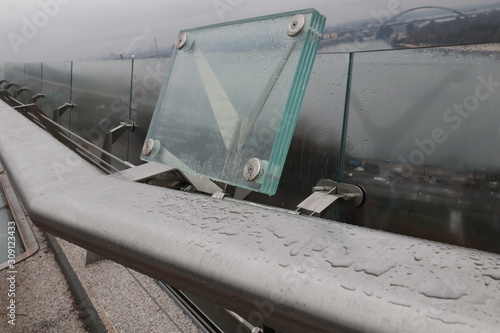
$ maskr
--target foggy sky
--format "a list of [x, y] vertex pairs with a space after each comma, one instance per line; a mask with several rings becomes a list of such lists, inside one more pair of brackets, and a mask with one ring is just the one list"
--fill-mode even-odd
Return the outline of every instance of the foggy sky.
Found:
[[[118, 54], [141, 49], [146, 50], [153, 46], [155, 37], [160, 48], [169, 46], [174, 43], [179, 30], [211, 24], [311, 7], [315, 8], [327, 17], [327, 26], [372, 17], [374, 12], [391, 11], [399, 2], [403, 10], [426, 5], [456, 7], [473, 3], [469, 0], [307, 0], [162, 0], [22, 0], [2, 0], [0, 7], [0, 62], [11, 61], [19, 62], [76, 60], [91, 56], [99, 56], [113, 52]], [[476, 4], [485, 3], [500, 2], [500, 0], [475, 0]]]

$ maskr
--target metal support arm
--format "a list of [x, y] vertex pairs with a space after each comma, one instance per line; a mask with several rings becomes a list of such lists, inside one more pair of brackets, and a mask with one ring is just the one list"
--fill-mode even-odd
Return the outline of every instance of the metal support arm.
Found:
[[16, 85], [16, 83], [12, 82], [8, 83], [7, 83], [4, 88], [7, 90], [8, 89], [11, 87]]
[[313, 193], [297, 206], [297, 211], [310, 216], [319, 216], [332, 205], [336, 203], [340, 205], [356, 208], [362, 205], [365, 197], [363, 189], [356, 185], [341, 183], [326, 179], [322, 179], [312, 189]]
[[31, 97], [31, 103], [35, 103], [38, 99], [45, 97], [45, 94], [41, 93], [39, 93]]
[[66, 103], [61, 106], [55, 109], [53, 115], [53, 121], [58, 123], [61, 116], [63, 115], [66, 110], [74, 108], [76, 105], [72, 103]]
[[[104, 139], [103, 146], [103, 150], [112, 155], [112, 149], [113, 143], [117, 141], [125, 132], [129, 131], [133, 132], [136, 126], [134, 121], [128, 120], [120, 122], [120, 124], [105, 134]], [[111, 157], [106, 154], [102, 154], [101, 159], [106, 163], [111, 164]]]
[[20, 94], [21, 92], [29, 90], [28, 89], [28, 88], [24, 86], [20, 88], [15, 91], [14, 97], [17, 98]]

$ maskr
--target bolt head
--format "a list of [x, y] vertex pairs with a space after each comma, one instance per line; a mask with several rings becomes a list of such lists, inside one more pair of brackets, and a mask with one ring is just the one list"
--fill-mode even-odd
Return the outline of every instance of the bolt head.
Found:
[[179, 34], [176, 44], [176, 46], [177, 50], [181, 50], [186, 44], [187, 40], [187, 35], [186, 33], [183, 33]]
[[257, 158], [251, 158], [245, 165], [243, 169], [243, 176], [246, 181], [252, 182], [256, 180], [260, 175], [262, 171], [262, 162]]
[[293, 16], [288, 23], [287, 28], [287, 33], [290, 37], [294, 37], [298, 35], [303, 29], [305, 25], [305, 19], [304, 15], [300, 14], [296, 14], [298, 15]]
[[143, 147], [143, 154], [146, 156], [152, 155], [151, 154], [154, 148], [154, 140], [152, 139], [148, 139], [145, 143]]

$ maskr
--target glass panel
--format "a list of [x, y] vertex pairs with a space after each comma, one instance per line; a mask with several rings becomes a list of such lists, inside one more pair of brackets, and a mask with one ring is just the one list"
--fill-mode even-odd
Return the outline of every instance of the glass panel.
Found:
[[341, 142], [342, 122], [345, 106], [345, 96], [347, 88], [347, 75], [349, 63], [349, 55], [341, 54], [318, 54], [315, 61], [307, 89], [284, 167], [277, 193], [272, 198], [255, 192], [247, 199], [268, 205], [295, 210], [297, 205], [311, 194], [311, 189], [321, 178], [333, 179], [337, 178], [338, 160]]
[[143, 163], [140, 159], [141, 150], [146, 137], [148, 128], [160, 93], [161, 87], [166, 75], [167, 69], [170, 59], [144, 59], [144, 60], [134, 60], [132, 98], [131, 110], [132, 120], [136, 122], [136, 128], [131, 134], [129, 160], [133, 165], [138, 165]]
[[[5, 78], [5, 65], [4, 63], [0, 63], [0, 80], [4, 80]], [[1, 84], [3, 90], [3, 83], [2, 85]]]
[[[131, 74], [132, 64], [131, 60], [117, 61], [73, 62], [72, 101], [75, 105], [72, 111], [71, 124], [71, 130], [100, 147], [103, 147], [105, 134], [120, 125], [122, 121], [130, 119], [130, 104]], [[128, 132], [124, 132], [112, 145], [112, 154], [127, 161], [128, 153]]]
[[497, 108], [500, 103], [500, 44], [465, 47], [441, 48], [355, 54], [354, 58], [344, 161], [343, 181], [363, 185], [367, 193], [367, 200], [362, 208], [341, 211], [340, 220], [404, 234], [500, 253], [500, 137], [499, 133], [500, 115]]
[[[53, 63], [43, 63], [43, 92], [45, 95], [42, 100], [42, 109], [46, 115], [52, 118], [56, 109], [71, 101], [71, 62], [57, 62]], [[70, 124], [70, 119], [72, 111], [70, 108], [60, 115], [59, 124], [69, 129]]]
[[[25, 63], [25, 85], [27, 90], [22, 92], [18, 97], [18, 99], [25, 103], [31, 103], [31, 98], [35, 95], [42, 92], [42, 63], [38, 62], [39, 63]], [[43, 105], [41, 99], [36, 100], [36, 104], [40, 107]]]
[[[156, 141], [154, 152], [149, 156], [142, 156], [144, 160], [161, 162], [177, 167], [185, 172], [201, 175], [230, 184], [270, 194], [275, 193], [281, 173], [316, 52], [320, 35], [326, 18], [313, 10], [302, 11], [305, 22], [304, 30], [294, 37], [287, 35], [287, 25], [295, 20], [295, 27], [301, 25], [294, 16], [300, 12], [295, 12], [183, 31], [187, 36], [187, 42], [181, 50], [174, 52], [171, 71], [162, 91], [147, 137]], [[254, 182], [246, 181], [243, 174], [245, 163], [254, 158], [260, 161], [263, 172]], [[252, 169], [246, 169], [252, 176], [257, 174], [259, 162]]]

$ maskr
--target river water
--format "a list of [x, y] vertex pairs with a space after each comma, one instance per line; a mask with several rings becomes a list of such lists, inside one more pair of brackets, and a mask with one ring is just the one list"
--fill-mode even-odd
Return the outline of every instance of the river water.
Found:
[[394, 48], [389, 44], [383, 40], [369, 39], [365, 39], [361, 42], [343, 43], [339, 44], [326, 46], [319, 49], [318, 53], [342, 53], [357, 52], [377, 50], [384, 50]]

